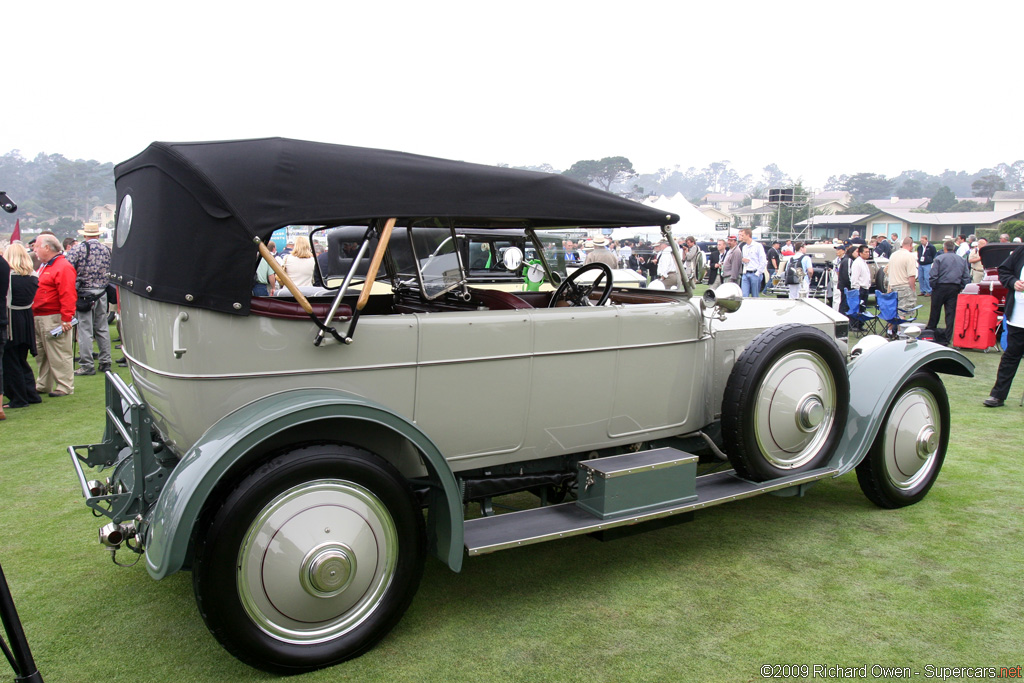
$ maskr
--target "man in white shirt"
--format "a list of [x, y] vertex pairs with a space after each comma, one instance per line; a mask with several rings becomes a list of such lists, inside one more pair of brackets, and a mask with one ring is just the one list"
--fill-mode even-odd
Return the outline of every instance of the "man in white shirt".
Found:
[[748, 228], [741, 228], [739, 238], [743, 244], [741, 248], [743, 269], [742, 273], [741, 288], [743, 297], [759, 297], [764, 273], [767, 267], [767, 259], [762, 245], [752, 239], [752, 230]]
[[851, 283], [851, 288], [859, 290], [860, 292], [861, 311], [863, 312], [866, 305], [872, 282], [870, 270], [867, 260], [870, 254], [870, 247], [863, 245], [858, 248], [857, 256], [852, 263], [850, 271]]
[[674, 255], [669, 246], [667, 240], [663, 239], [655, 246], [657, 261], [657, 272], [658, 280], [663, 284], [665, 289], [677, 289], [681, 285], [681, 281], [678, 266], [675, 260]]
[[968, 237], [964, 235], [959, 235], [957, 239], [957, 246], [956, 255], [966, 260], [970, 252], [971, 244], [975, 239], [974, 234]]

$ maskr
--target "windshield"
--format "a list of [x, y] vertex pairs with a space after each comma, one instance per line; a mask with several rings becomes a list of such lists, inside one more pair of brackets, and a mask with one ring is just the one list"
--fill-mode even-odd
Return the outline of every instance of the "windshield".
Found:
[[460, 260], [455, 247], [456, 243], [451, 229], [443, 227], [414, 227], [413, 229], [405, 228], [395, 228], [389, 244], [389, 250], [401, 284], [416, 287], [419, 281], [422, 293], [428, 299], [433, 299], [454, 288], [463, 281]]
[[[573, 236], [561, 231], [546, 230], [533, 233], [541, 246], [544, 261], [550, 271], [559, 275], [563, 280], [567, 274], [567, 269], [577, 267], [583, 263], [582, 246], [577, 250], [576, 241]], [[531, 248], [526, 255], [527, 260], [536, 259], [537, 256]]]
[[[564, 230], [520, 231], [484, 229], [476, 232], [464, 227], [453, 230], [434, 221], [416, 221], [411, 227], [395, 227], [388, 248], [392, 284], [419, 291], [428, 299], [434, 299], [462, 284], [464, 268], [470, 283], [493, 283], [507, 280], [523, 284], [532, 265], [534, 272], [528, 279], [547, 288], [552, 286], [546, 272], [556, 273], [556, 285], [584, 262], [583, 235]], [[350, 286], [358, 290], [365, 280], [370, 261], [377, 247], [378, 239], [374, 231], [360, 258], [360, 250], [368, 231], [365, 225], [350, 226], [310, 227], [311, 239], [318, 254], [315, 284], [333, 289], [340, 287], [358, 258], [358, 265], [352, 275]], [[523, 267], [510, 271], [503, 263], [504, 254], [510, 247], [523, 251]], [[387, 279], [383, 266], [376, 280]]]

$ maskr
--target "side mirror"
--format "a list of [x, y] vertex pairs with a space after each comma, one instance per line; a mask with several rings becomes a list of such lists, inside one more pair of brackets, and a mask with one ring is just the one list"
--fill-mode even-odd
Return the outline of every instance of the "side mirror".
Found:
[[503, 265], [506, 270], [514, 273], [518, 271], [522, 264], [524, 256], [522, 250], [517, 247], [513, 246], [507, 248], [502, 255], [502, 261]]

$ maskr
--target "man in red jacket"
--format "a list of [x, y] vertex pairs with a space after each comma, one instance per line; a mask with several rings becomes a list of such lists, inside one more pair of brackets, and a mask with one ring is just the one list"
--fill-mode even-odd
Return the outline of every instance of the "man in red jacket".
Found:
[[39, 284], [33, 303], [33, 309], [37, 346], [39, 371], [36, 381], [36, 388], [39, 393], [48, 392], [49, 397], [60, 397], [73, 393], [73, 343], [71, 331], [77, 301], [76, 272], [63, 256], [61, 243], [52, 234], [42, 234], [35, 240], [34, 251], [41, 264], [37, 273]]

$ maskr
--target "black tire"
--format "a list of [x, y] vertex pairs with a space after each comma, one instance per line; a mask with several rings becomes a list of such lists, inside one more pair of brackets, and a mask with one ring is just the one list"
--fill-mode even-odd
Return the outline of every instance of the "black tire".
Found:
[[888, 290], [888, 277], [886, 267], [879, 267], [874, 278], [874, 290], [880, 291], [884, 293]]
[[818, 329], [799, 324], [787, 324], [771, 328], [761, 333], [744, 349], [730, 373], [724, 392], [721, 423], [725, 450], [738, 475], [753, 481], [763, 481], [822, 467], [831, 457], [845, 428], [849, 407], [849, 383], [844, 356], [832, 338]]
[[949, 441], [950, 413], [947, 393], [941, 380], [931, 372], [919, 371], [903, 384], [889, 409], [867, 456], [856, 468], [858, 482], [866, 497], [881, 508], [893, 509], [913, 504], [924, 498], [936, 480], [943, 463]]
[[255, 667], [277, 674], [294, 674], [335, 664], [363, 653], [390, 631], [410, 604], [422, 575], [425, 550], [424, 520], [411, 491], [397, 470], [384, 460], [361, 449], [333, 444], [318, 444], [298, 448], [269, 460], [241, 480], [218, 507], [200, 519], [193, 569], [193, 586], [199, 610], [212, 634], [235, 657]]

